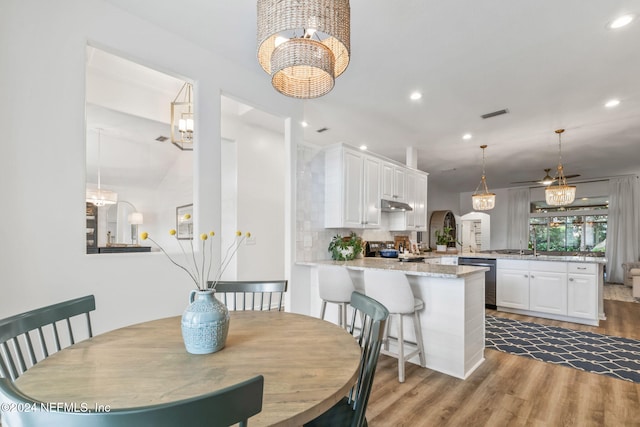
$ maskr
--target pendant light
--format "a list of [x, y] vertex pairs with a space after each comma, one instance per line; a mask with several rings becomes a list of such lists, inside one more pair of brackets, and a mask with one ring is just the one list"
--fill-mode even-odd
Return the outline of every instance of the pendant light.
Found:
[[490, 193], [487, 186], [486, 182], [485, 169], [485, 150], [487, 147], [487, 145], [481, 145], [480, 147], [483, 153], [482, 166], [482, 175], [481, 180], [472, 197], [473, 210], [481, 211], [490, 210], [495, 207], [495, 193]]
[[194, 120], [193, 97], [193, 85], [185, 82], [180, 90], [171, 104], [171, 142], [183, 151], [193, 151]]
[[563, 206], [570, 205], [575, 199], [576, 191], [576, 187], [574, 186], [567, 185], [566, 178], [563, 170], [561, 150], [561, 135], [564, 131], [564, 129], [559, 129], [554, 132], [558, 135], [559, 147], [559, 161], [557, 169], [557, 185], [550, 184], [545, 190], [545, 195], [546, 203], [551, 206]]
[[342, 74], [349, 64], [350, 54], [350, 6], [348, 0], [257, 0], [257, 59], [263, 70], [271, 76], [273, 87], [279, 92], [287, 96], [302, 99], [316, 98], [324, 95], [333, 89], [335, 78]]
[[107, 205], [111, 205], [117, 203], [117, 193], [109, 190], [105, 190], [101, 188], [101, 129], [98, 129], [98, 164], [97, 185], [97, 189], [86, 189], [86, 202], [91, 203], [99, 207]]

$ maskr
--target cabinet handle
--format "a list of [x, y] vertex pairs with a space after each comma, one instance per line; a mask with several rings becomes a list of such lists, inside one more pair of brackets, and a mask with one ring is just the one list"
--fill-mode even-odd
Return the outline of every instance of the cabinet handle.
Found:
[[574, 278], [569, 278], [569, 281], [573, 282], [574, 280]]
[[534, 278], [534, 275], [531, 275], [530, 278]]
[[525, 274], [524, 277], [527, 278], [530, 276], [527, 274]]
[[577, 267], [578, 270], [585, 270], [588, 268], [584, 267]]

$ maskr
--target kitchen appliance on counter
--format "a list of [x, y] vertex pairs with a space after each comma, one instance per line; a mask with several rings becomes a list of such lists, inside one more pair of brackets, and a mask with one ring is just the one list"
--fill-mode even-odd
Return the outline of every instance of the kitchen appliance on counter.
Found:
[[394, 242], [380, 241], [366, 241], [365, 246], [364, 257], [373, 257], [380, 256], [380, 251], [384, 249], [394, 249]]
[[489, 271], [485, 271], [485, 308], [495, 309], [497, 308], [496, 301], [496, 259], [490, 258], [460, 257], [458, 257], [458, 265], [489, 267]]

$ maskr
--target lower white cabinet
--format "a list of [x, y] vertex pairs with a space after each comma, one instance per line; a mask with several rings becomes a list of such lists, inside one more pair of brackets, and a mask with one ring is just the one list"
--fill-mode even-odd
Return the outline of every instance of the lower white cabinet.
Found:
[[496, 282], [497, 287], [496, 304], [499, 309], [514, 310], [518, 312], [526, 312], [543, 317], [547, 314], [555, 317], [550, 318], [573, 320], [578, 319], [587, 319], [592, 322], [599, 318], [598, 308], [598, 276], [600, 269], [597, 264], [562, 262], [511, 260], [504, 260], [498, 259], [497, 266]]
[[533, 311], [563, 315], [567, 314], [567, 273], [539, 271], [530, 271], [529, 286], [529, 309]]
[[503, 307], [527, 310], [529, 309], [529, 277], [528, 270], [504, 269], [498, 268], [496, 275], [497, 292], [496, 297], [496, 306]]
[[595, 275], [579, 274], [568, 274], [568, 302], [567, 315], [575, 317], [590, 319], [598, 318], [598, 303], [597, 281]]

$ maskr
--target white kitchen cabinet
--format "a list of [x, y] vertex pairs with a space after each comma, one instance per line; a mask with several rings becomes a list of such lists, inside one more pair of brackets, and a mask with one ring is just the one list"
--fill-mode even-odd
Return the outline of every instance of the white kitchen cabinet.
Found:
[[598, 317], [598, 281], [597, 279], [598, 269], [596, 264], [583, 264], [569, 263], [568, 276], [568, 307], [567, 314], [570, 316], [588, 319], [593, 319]]
[[427, 175], [417, 171], [407, 170], [405, 176], [405, 202], [412, 207], [411, 211], [393, 213], [389, 222], [390, 230], [395, 231], [427, 231], [427, 191], [428, 179]]
[[406, 182], [406, 168], [383, 161], [381, 164], [381, 198], [384, 199], [402, 202], [406, 202], [406, 194], [405, 190]]
[[600, 282], [599, 277], [602, 273], [602, 268], [596, 264], [571, 262], [510, 260], [498, 259], [496, 279], [498, 310], [587, 324], [592, 325], [598, 325], [601, 309], [599, 305], [599, 290]]
[[428, 178], [426, 175], [420, 174], [416, 174], [415, 200], [414, 211], [414, 225], [416, 231], [428, 231], [427, 224], [427, 200]]
[[565, 273], [542, 271], [529, 271], [529, 309], [533, 311], [562, 315], [567, 315], [567, 274]]
[[514, 269], [507, 269], [498, 267], [496, 273], [496, 306], [501, 307], [529, 310], [529, 274], [528, 270]]
[[325, 228], [376, 228], [380, 226], [380, 170], [381, 160], [375, 157], [369, 156], [364, 153], [341, 146], [336, 146], [325, 151]]

